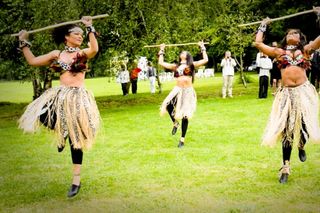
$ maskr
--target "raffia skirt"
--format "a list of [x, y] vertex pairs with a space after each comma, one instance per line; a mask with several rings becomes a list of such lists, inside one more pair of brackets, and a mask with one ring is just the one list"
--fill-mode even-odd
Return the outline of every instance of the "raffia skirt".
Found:
[[308, 81], [303, 84], [294, 88], [290, 87], [282, 87], [277, 93], [272, 108], [268, 123], [265, 130], [262, 141], [262, 145], [270, 146], [274, 146], [278, 140], [282, 141], [285, 136], [287, 141], [291, 145], [300, 138], [301, 134], [303, 134], [304, 138], [314, 143], [320, 143], [319, 111], [319, 99], [315, 87]]
[[66, 138], [69, 137], [72, 142], [73, 147], [76, 149], [86, 149], [91, 147], [94, 141], [97, 132], [100, 126], [100, 115], [94, 98], [92, 94], [82, 87], [73, 87], [59, 86], [47, 90], [39, 97], [28, 105], [25, 111], [19, 120], [19, 127], [26, 132], [33, 133], [39, 130], [40, 126], [43, 125], [53, 130], [57, 137], [57, 144], [59, 148], [65, 145]]
[[173, 104], [174, 108], [173, 115], [175, 119], [190, 118], [192, 118], [194, 111], [195, 113], [196, 107], [197, 99], [195, 91], [192, 87], [188, 87], [184, 88], [176, 86], [175, 86], [171, 92], [168, 95], [163, 102], [160, 108], [160, 114], [161, 116], [167, 113], [167, 107], [169, 104]]

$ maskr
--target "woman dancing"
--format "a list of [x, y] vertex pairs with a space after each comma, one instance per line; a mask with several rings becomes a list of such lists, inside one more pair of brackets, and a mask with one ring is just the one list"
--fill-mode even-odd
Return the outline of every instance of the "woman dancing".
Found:
[[27, 62], [33, 66], [49, 66], [55, 71], [60, 73], [60, 86], [48, 89], [39, 97], [27, 106], [26, 110], [19, 120], [19, 127], [26, 132], [35, 132], [42, 124], [56, 133], [58, 150], [60, 153], [63, 149], [67, 138], [69, 138], [73, 167], [73, 179], [72, 184], [68, 193], [68, 197], [73, 197], [78, 193], [81, 186], [80, 179], [80, 173], [83, 157], [83, 150], [91, 147], [100, 124], [100, 115], [95, 101], [93, 95], [84, 88], [84, 84], [85, 74], [87, 70], [87, 60], [94, 57], [98, 51], [98, 45], [91, 17], [87, 16], [82, 18], [82, 22], [86, 27], [87, 35], [89, 39], [89, 47], [84, 49], [80, 49], [83, 39], [83, 31], [78, 25], [69, 25], [57, 28], [53, 32], [53, 37], [56, 42], [65, 44], [65, 49], [61, 51], [59, 50], [54, 50], [46, 54], [38, 56], [34, 56], [30, 49], [31, 45], [28, 41], [28, 33], [22, 29], [19, 34], [19, 46], [22, 51]]
[[192, 85], [194, 78], [195, 68], [203, 65], [208, 62], [208, 58], [205, 47], [203, 42], [199, 42], [198, 45], [200, 46], [203, 58], [202, 60], [197, 61], [193, 61], [193, 58], [190, 53], [186, 51], [182, 51], [179, 56], [179, 64], [173, 64], [164, 62], [164, 54], [165, 44], [161, 44], [160, 48], [158, 61], [159, 65], [165, 68], [173, 71], [176, 78], [176, 85], [163, 102], [160, 109], [160, 114], [163, 115], [168, 112], [173, 123], [172, 135], [175, 135], [179, 126], [178, 120], [181, 119], [181, 125], [182, 133], [178, 145], [179, 149], [184, 146], [185, 138], [188, 126], [188, 119], [191, 118], [196, 108], [196, 94], [194, 89]]
[[[282, 48], [271, 47], [263, 43], [263, 36], [270, 19], [263, 19], [256, 35], [255, 46], [261, 51], [267, 55], [276, 58], [281, 69], [282, 83], [283, 86], [277, 91], [270, 116], [263, 138], [262, 145], [274, 146], [279, 139], [282, 143], [283, 165], [280, 171], [279, 183], [287, 183], [288, 177], [290, 173], [290, 158], [293, 144], [297, 141], [299, 152], [299, 158], [303, 163], [306, 159], [306, 154], [304, 147], [308, 140], [312, 141], [316, 143], [320, 143], [319, 112], [319, 99], [316, 91], [313, 85], [309, 83], [306, 74], [306, 70], [310, 65], [309, 59], [310, 53], [320, 47], [320, 35], [313, 41], [307, 44], [306, 38], [299, 29], [288, 29], [282, 43]], [[320, 6], [314, 9], [320, 16]]]

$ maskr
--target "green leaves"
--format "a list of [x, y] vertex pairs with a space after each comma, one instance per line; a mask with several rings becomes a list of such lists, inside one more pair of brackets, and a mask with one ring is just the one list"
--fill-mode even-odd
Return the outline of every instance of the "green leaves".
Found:
[[[51, 1], [29, 0], [25, 1], [19, 0], [5, 0], [1, 2], [0, 19], [0, 34], [4, 35], [0, 41], [0, 57], [2, 61], [16, 62], [25, 59], [16, 51], [17, 43], [17, 38], [10, 37], [9, 34], [18, 32], [22, 29], [30, 30], [65, 21], [76, 20], [86, 15], [110, 14], [108, 18], [94, 20], [95, 27], [100, 34], [98, 39], [100, 51], [96, 58], [90, 60], [90, 66], [97, 76], [108, 74], [110, 68], [107, 62], [118, 53], [126, 51], [131, 62], [138, 56], [145, 56], [156, 64], [158, 48], [142, 48], [148, 44], [196, 42], [203, 39], [211, 44], [206, 47], [210, 58], [220, 59], [228, 48], [238, 56], [244, 54], [251, 46], [257, 25], [239, 29], [238, 24], [261, 20], [267, 16], [273, 18], [312, 8], [312, 1], [300, 2], [294, 2], [294, 6], [289, 7], [286, 0], [272, 0], [268, 2], [260, 0], [249, 1], [245, 0], [201, 0], [197, 1], [187, 0], [177, 0], [173, 1], [165, 0], [89, 0], [61, 0]], [[280, 40], [287, 26], [304, 27], [308, 38], [313, 38], [316, 33], [314, 29], [315, 15], [311, 14], [297, 18], [275, 22], [270, 26], [267, 39]], [[30, 38], [33, 45], [32, 50], [35, 55], [41, 55], [55, 49], [62, 49], [53, 44], [49, 30], [34, 34]], [[181, 48], [166, 48], [166, 60], [171, 61], [176, 60]], [[5, 72], [10, 69], [16, 69], [22, 65], [18, 63], [4, 63], [13, 65], [14, 67], [1, 68], [1, 73]], [[195, 46], [182, 47], [195, 55], [199, 53], [199, 49]]]

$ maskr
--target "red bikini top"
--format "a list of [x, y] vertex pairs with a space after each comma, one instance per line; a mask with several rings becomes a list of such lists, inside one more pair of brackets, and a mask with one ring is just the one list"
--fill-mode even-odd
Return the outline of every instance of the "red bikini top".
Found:
[[69, 71], [73, 73], [84, 72], [88, 71], [87, 62], [87, 56], [84, 54], [80, 55], [78, 52], [75, 57], [73, 59], [71, 63], [66, 63], [62, 61], [58, 60], [53, 61], [53, 62], [50, 66], [50, 68], [54, 70], [55, 72], [59, 72], [62, 74], [66, 72], [67, 71]]
[[309, 69], [311, 65], [310, 60], [305, 56], [303, 54], [301, 51], [302, 50], [295, 50], [293, 53], [294, 57], [291, 57], [291, 56], [287, 54], [287, 50], [283, 50], [283, 54], [282, 54], [277, 58], [278, 66], [279, 69], [284, 69], [289, 66], [298, 66], [304, 69]]
[[179, 67], [178, 65], [174, 71], [174, 77], [187, 76], [192, 76], [192, 71], [190, 67], [185, 64], [181, 64]]

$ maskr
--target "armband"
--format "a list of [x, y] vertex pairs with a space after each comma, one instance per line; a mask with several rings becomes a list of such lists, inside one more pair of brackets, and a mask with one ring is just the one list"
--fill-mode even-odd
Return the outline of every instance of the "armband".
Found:
[[21, 50], [25, 47], [29, 47], [30, 48], [32, 46], [30, 42], [26, 40], [19, 40], [19, 49]]
[[261, 24], [258, 29], [257, 31], [263, 32], [263, 34], [266, 30], [267, 26], [266, 24]]
[[86, 31], [87, 37], [89, 34], [90, 33], [94, 33], [94, 35], [96, 35], [96, 31], [94, 27], [91, 25], [92, 26], [88, 26], [86, 27]]

